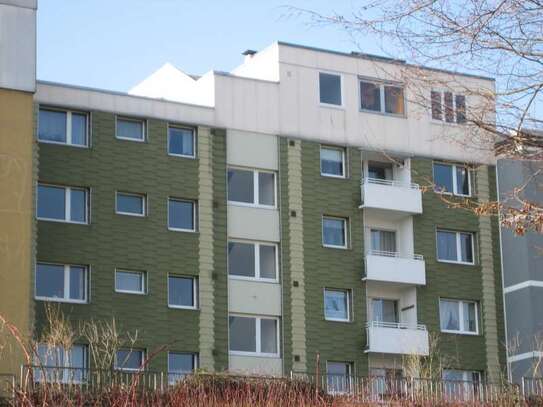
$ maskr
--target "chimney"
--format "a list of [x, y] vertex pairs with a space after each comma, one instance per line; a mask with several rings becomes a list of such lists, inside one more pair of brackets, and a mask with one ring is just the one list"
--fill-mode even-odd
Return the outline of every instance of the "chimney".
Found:
[[245, 62], [247, 62], [253, 58], [253, 57], [257, 52], [257, 51], [249, 49], [247, 49], [241, 54], [245, 56], [244, 61]]

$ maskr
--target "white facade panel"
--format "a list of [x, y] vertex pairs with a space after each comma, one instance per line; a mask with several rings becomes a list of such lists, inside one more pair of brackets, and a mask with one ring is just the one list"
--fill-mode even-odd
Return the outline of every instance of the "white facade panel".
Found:
[[233, 313], [252, 314], [275, 316], [281, 316], [282, 312], [281, 299], [281, 287], [279, 283], [262, 282], [245, 280], [234, 278], [230, 278], [228, 291], [229, 305], [229, 312]]
[[376, 325], [367, 327], [368, 347], [366, 352], [377, 353], [415, 355], [420, 355], [425, 356], [429, 354], [429, 337], [426, 329], [405, 326], [401, 327], [385, 327]]
[[279, 211], [276, 209], [270, 209], [228, 204], [228, 209], [227, 213], [228, 219], [228, 237], [235, 238], [261, 241], [276, 242], [280, 242]]
[[416, 258], [410, 258], [396, 257], [384, 255], [368, 254], [365, 260], [366, 280], [406, 284], [421, 285], [426, 285], [425, 272], [425, 264], [424, 260]]
[[0, 88], [4, 88], [30, 92], [34, 92], [36, 88], [36, 2], [28, 1], [13, 1], [5, 2], [0, 2]]
[[282, 358], [263, 357], [249, 356], [229, 355], [229, 370], [238, 374], [257, 375], [278, 376], [282, 375]]
[[399, 212], [403, 212], [407, 214], [422, 214], [422, 195], [421, 191], [418, 187], [414, 187], [408, 184], [406, 185], [384, 181], [378, 184], [378, 180], [366, 180], [362, 185], [362, 204], [364, 208], [368, 208], [381, 209]]
[[249, 167], [259, 169], [278, 170], [278, 140], [276, 136], [232, 130], [228, 130], [227, 135], [227, 164], [235, 166]]

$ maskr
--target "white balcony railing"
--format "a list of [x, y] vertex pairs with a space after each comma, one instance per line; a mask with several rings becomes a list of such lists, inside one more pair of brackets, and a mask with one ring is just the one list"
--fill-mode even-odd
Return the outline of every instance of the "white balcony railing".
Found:
[[386, 180], [371, 178], [363, 178], [361, 184], [361, 207], [387, 210], [410, 214], [418, 214], [422, 213], [422, 193], [419, 185], [414, 183], [410, 183], [394, 180]]
[[370, 321], [366, 323], [367, 343], [366, 352], [405, 355], [422, 355], [424, 356], [429, 354], [429, 336], [425, 325], [416, 323], [394, 322]]
[[363, 279], [371, 281], [375, 281], [396, 283], [416, 285], [426, 285], [425, 272], [425, 262], [422, 255], [403, 255], [399, 253], [375, 250], [370, 250], [365, 257], [365, 273]]

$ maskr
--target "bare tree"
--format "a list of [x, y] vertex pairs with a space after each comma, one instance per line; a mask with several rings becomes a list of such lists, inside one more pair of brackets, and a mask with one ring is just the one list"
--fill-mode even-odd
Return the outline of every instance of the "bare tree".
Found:
[[[333, 14], [325, 15], [309, 10], [289, 8], [289, 12], [308, 18], [312, 24], [330, 24], [340, 26], [349, 33], [355, 42], [368, 36], [379, 40], [384, 53], [394, 58], [397, 67], [388, 74], [394, 74], [405, 84], [410, 101], [437, 115], [452, 116], [448, 110], [452, 104], [445, 103], [443, 111], [432, 111], [432, 96], [429, 90], [437, 88], [453, 93], [462, 93], [467, 97], [460, 116], [468, 137], [462, 139], [467, 149], [491, 148], [500, 158], [543, 160], [543, 72], [543, 1], [534, 0], [360, 0], [349, 15]], [[496, 214], [500, 211], [503, 225], [511, 228], [519, 235], [530, 229], [543, 234], [543, 209], [540, 203], [530, 201], [522, 194], [527, 184], [509, 192], [507, 203], [466, 201], [453, 201], [453, 205], [466, 208], [480, 215]], [[454, 72], [470, 72], [478, 75], [495, 78], [495, 86], [478, 87], [461, 75], [442, 75], [434, 74], [421, 66], [443, 69]], [[538, 172], [526, 183], [540, 183]], [[466, 103], [473, 99], [477, 103]]]

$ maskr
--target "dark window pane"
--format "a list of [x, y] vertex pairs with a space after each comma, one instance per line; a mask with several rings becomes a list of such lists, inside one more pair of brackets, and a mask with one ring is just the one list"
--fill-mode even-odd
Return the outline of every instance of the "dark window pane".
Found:
[[190, 278], [180, 277], [175, 277], [169, 276], [169, 305], [178, 306], [191, 307], [195, 307], [194, 298], [194, 279]]
[[169, 227], [174, 229], [191, 230], [195, 230], [194, 209], [194, 203], [189, 201], [185, 201], [169, 200]]
[[468, 168], [464, 167], [458, 167], [457, 165], [456, 169], [457, 189], [456, 193], [458, 194], [465, 195], [470, 195], [469, 175], [469, 171]]
[[337, 105], [342, 105], [341, 96], [341, 77], [337, 75], [323, 73], [319, 73], [319, 79], [320, 101], [322, 103]]
[[116, 202], [117, 208], [116, 207], [117, 212], [127, 213], [131, 214], [144, 215], [144, 201], [145, 201], [143, 196], [127, 194], [117, 193], [117, 198]]
[[42, 185], [38, 185], [38, 217], [43, 218], [65, 220], [65, 189], [61, 187], [55, 187]]
[[343, 150], [330, 148], [321, 148], [320, 154], [321, 162], [321, 173], [331, 175], [339, 176], [343, 176], [344, 172], [343, 157], [344, 157]]
[[62, 143], [67, 143], [66, 117], [67, 113], [65, 112], [53, 111], [40, 109], [39, 114], [39, 127], [38, 132], [40, 140], [52, 141]]
[[229, 274], [247, 277], [255, 277], [255, 248], [254, 244], [241, 243], [237, 242], [229, 242], [228, 249], [228, 258]]
[[454, 122], [454, 113], [453, 100], [453, 96], [451, 92], [445, 92], [444, 95], [445, 114], [445, 118], [446, 122]]
[[70, 293], [69, 298], [72, 300], [78, 300], [82, 301], [86, 299], [86, 268], [79, 266], [70, 266]]
[[456, 107], [456, 111], [457, 123], [462, 124], [466, 122], [466, 107], [465, 96], [463, 95], [456, 95], [455, 97]]
[[180, 128], [170, 127], [169, 132], [168, 150], [170, 154], [174, 154], [186, 156], [194, 156], [194, 131], [191, 129]]
[[71, 189], [70, 194], [71, 198], [70, 207], [70, 220], [76, 222], [86, 222], [86, 191], [77, 189]]
[[262, 318], [261, 321], [261, 353], [268, 353], [275, 354], [278, 352], [277, 333], [277, 320], [273, 319], [266, 319]]
[[469, 233], [460, 233], [461, 256], [461, 261], [471, 263], [473, 262], [473, 256], [472, 235]]
[[255, 318], [230, 316], [229, 319], [229, 342], [231, 351], [256, 352], [256, 322]]
[[64, 298], [64, 265], [37, 264], [36, 273], [36, 294], [38, 297], [53, 298]]
[[87, 115], [78, 113], [72, 113], [71, 117], [72, 123], [72, 133], [71, 135], [72, 139], [71, 144], [83, 146], [87, 145]]
[[139, 272], [117, 271], [116, 274], [116, 290], [124, 291], [137, 292], [144, 292], [143, 281], [143, 273]]
[[457, 261], [458, 257], [457, 255], [456, 236], [456, 232], [437, 231], [437, 252], [439, 260], [453, 261]]
[[398, 316], [398, 306], [397, 301], [392, 300], [380, 299], [372, 299], [372, 320], [375, 321], [380, 322], [397, 323], [399, 319]]
[[390, 113], [404, 115], [404, 96], [402, 87], [390, 86], [384, 86], [385, 106], [385, 112]]
[[274, 246], [260, 244], [260, 277], [270, 279], [276, 279], [276, 247]]
[[345, 246], [345, 221], [341, 219], [323, 218], [323, 242], [325, 245], [340, 246]]
[[190, 353], [168, 353], [168, 371], [171, 373], [189, 373], [193, 371], [194, 367], [194, 354]]
[[228, 200], [232, 201], [248, 203], [254, 203], [254, 173], [251, 171], [232, 169], [228, 169]]
[[140, 368], [143, 362], [143, 351], [139, 350], [135, 350], [121, 349], [116, 352], [115, 368], [121, 369], [136, 370]]
[[118, 118], [117, 121], [117, 137], [122, 138], [140, 141], [144, 139], [144, 126], [142, 121], [122, 119]]
[[275, 177], [273, 173], [260, 172], [258, 175], [259, 185], [259, 204], [272, 206], [275, 205]]
[[446, 192], [453, 193], [453, 167], [450, 165], [440, 164], [434, 163], [433, 168], [434, 181], [435, 185], [435, 190], [438, 192]]
[[362, 109], [375, 111], [379, 112], [381, 111], [380, 86], [372, 83], [366, 82], [360, 82], [360, 87], [361, 107]]
[[475, 303], [465, 302], [467, 303], [463, 303], [463, 330], [470, 332], [477, 332], [476, 321], [476, 310]]
[[432, 118], [436, 120], [442, 120], [442, 111], [441, 92], [433, 91], [431, 91], [431, 104]]

